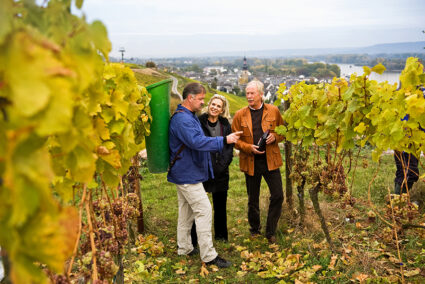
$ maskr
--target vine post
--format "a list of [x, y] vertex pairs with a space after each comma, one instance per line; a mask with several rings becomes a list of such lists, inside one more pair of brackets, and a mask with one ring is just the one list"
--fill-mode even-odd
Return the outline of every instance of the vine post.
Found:
[[[293, 208], [293, 196], [292, 181], [290, 175], [291, 175], [292, 167], [292, 162], [291, 158], [292, 154], [292, 143], [289, 141], [285, 140], [284, 144], [285, 158], [285, 164], [286, 186], [286, 201], [290, 210], [294, 209]], [[289, 100], [285, 100], [284, 105], [284, 111], [288, 110], [290, 106]]]

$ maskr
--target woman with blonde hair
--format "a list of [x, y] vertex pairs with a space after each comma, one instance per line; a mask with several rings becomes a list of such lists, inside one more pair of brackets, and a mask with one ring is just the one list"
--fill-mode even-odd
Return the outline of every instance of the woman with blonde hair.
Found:
[[[214, 214], [214, 236], [215, 240], [219, 240], [228, 241], [227, 220], [226, 206], [227, 202], [227, 193], [229, 186], [229, 166], [232, 161], [233, 155], [233, 144], [225, 144], [222, 153], [211, 153], [212, 164], [214, 175], [214, 179], [210, 179], [203, 183], [205, 190], [212, 193]], [[228, 120], [230, 118], [228, 101], [223, 95], [215, 94], [209, 101], [207, 105], [203, 110], [203, 114], [198, 117], [204, 132], [206, 136], [214, 137], [219, 136], [228, 136], [231, 132], [231, 126]], [[192, 229], [192, 242], [195, 248], [197, 243], [196, 227], [194, 222]]]

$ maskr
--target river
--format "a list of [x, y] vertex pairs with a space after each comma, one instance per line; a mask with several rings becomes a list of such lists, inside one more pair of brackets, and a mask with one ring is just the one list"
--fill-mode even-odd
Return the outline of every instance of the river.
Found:
[[[372, 72], [369, 78], [372, 80], [377, 80], [375, 81], [382, 82], [387, 81], [391, 84], [400, 82], [399, 81], [400, 72], [386, 71], [385, 71], [382, 75]], [[354, 73], [357, 73], [357, 75], [361, 75], [365, 72], [363, 72], [363, 67], [361, 66], [357, 66], [349, 64], [335, 64], [340, 67], [341, 71], [341, 77], [349, 76]]]

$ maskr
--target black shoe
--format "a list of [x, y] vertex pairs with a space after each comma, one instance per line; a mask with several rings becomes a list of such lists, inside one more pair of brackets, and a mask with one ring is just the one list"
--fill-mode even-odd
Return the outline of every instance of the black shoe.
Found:
[[276, 244], [277, 241], [275, 236], [269, 236], [271, 237], [267, 237], [267, 239], [270, 245], [271, 244]]
[[199, 249], [196, 247], [194, 247], [194, 249], [186, 255], [191, 256], [193, 256], [197, 254], [199, 254]]
[[206, 265], [215, 265], [220, 268], [227, 268], [231, 266], [232, 264], [231, 262], [224, 259], [218, 256], [213, 260], [211, 261], [206, 263]]

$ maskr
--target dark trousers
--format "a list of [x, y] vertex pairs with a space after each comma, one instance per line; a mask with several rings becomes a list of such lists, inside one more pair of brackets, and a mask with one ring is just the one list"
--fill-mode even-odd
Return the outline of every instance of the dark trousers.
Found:
[[282, 182], [280, 170], [277, 169], [272, 171], [254, 171], [254, 176], [252, 176], [245, 174], [246, 183], [248, 198], [248, 219], [250, 226], [250, 232], [253, 234], [259, 234], [261, 229], [260, 218], [259, 200], [260, 192], [260, 187], [262, 178], [263, 176], [269, 188], [270, 194], [270, 202], [268, 212], [266, 228], [266, 237], [269, 238], [275, 235], [282, 208], [282, 203], [284, 199], [283, 194]]
[[[212, 193], [214, 213], [214, 236], [215, 240], [223, 240], [228, 241], [227, 218], [227, 191]], [[194, 221], [191, 231], [192, 243], [195, 247], [197, 245], [197, 241], [196, 226]]]
[[396, 191], [398, 188], [401, 192], [395, 192], [398, 194], [407, 192], [406, 187], [410, 190], [414, 183], [419, 179], [418, 160], [414, 155], [404, 152], [394, 151], [394, 157], [396, 165], [396, 176], [394, 181], [395, 183]]

